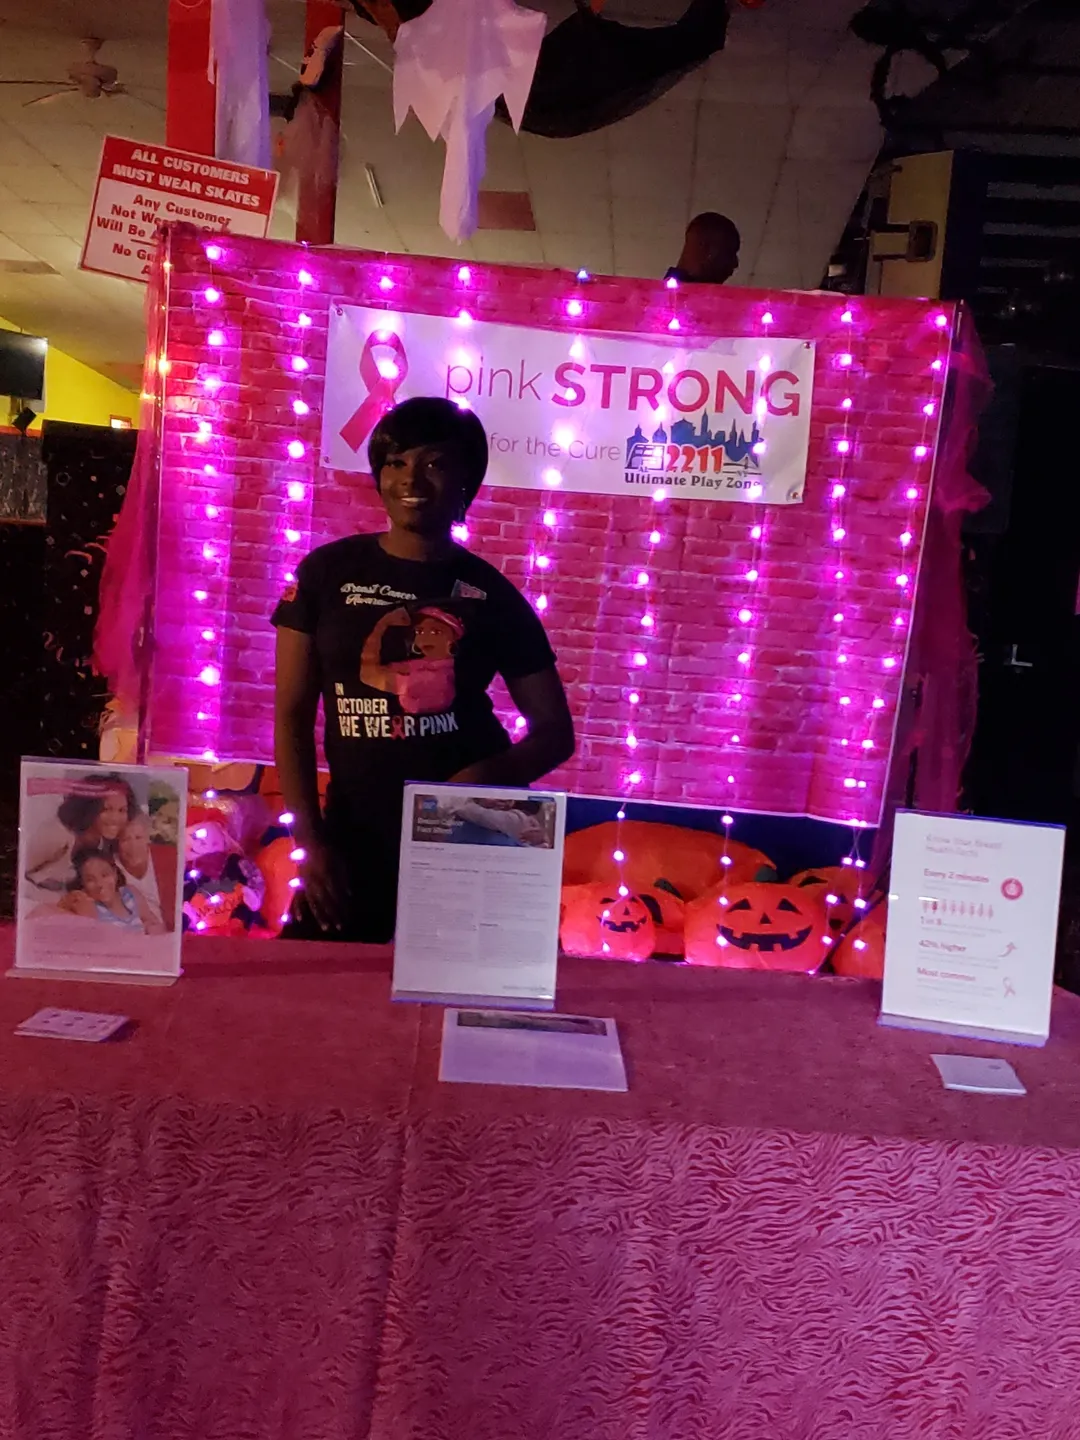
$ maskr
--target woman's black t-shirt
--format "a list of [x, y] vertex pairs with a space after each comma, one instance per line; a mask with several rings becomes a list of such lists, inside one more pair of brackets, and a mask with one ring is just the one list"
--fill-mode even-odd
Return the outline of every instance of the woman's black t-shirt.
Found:
[[447, 781], [460, 769], [507, 749], [510, 739], [495, 715], [488, 689], [497, 673], [509, 681], [549, 668], [556, 660], [539, 619], [521, 593], [492, 566], [458, 547], [442, 562], [415, 562], [387, 555], [375, 535], [360, 535], [333, 542], [313, 551], [298, 567], [296, 583], [287, 589], [273, 613], [272, 624], [313, 636], [324, 706], [325, 752], [331, 776], [331, 808], [374, 830], [399, 826], [402, 788], [407, 781]]

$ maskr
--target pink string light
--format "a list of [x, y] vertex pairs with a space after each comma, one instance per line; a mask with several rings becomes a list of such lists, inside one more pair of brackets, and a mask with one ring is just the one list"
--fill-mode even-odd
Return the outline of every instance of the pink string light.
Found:
[[[885, 730], [880, 737], [866, 733], [860, 723], [869, 699], [863, 688], [878, 666], [886, 672], [902, 663], [903, 629], [916, 585], [919, 542], [921, 535], [920, 503], [926, 492], [927, 479], [919, 485], [911, 483], [912, 475], [929, 476], [929, 470], [915, 469], [900, 478], [910, 514], [902, 523], [897, 515], [896, 538], [901, 564], [890, 578], [896, 583], [896, 609], [893, 654], [865, 654], [865, 646], [844, 638], [854, 634], [851, 627], [860, 625], [859, 585], [866, 583], [863, 568], [856, 556], [846, 554], [847, 526], [843, 523], [846, 503], [859, 504], [859, 463], [856, 457], [860, 441], [854, 412], [865, 411], [864, 380], [859, 369], [866, 364], [861, 347], [861, 315], [846, 310], [832, 321], [843, 328], [845, 350], [831, 359], [851, 377], [843, 382], [853, 393], [831, 402], [837, 406], [836, 421], [842, 425], [833, 462], [837, 478], [827, 482], [832, 510], [830, 532], [835, 537], [826, 571], [843, 597], [830, 612], [836, 635], [835, 664], [852, 672], [845, 676], [856, 703], [848, 708], [855, 728], [841, 736], [852, 762], [889, 744]], [[634, 753], [634, 765], [625, 774], [624, 795], [630, 799], [649, 773], [652, 759], [649, 727], [641, 717], [648, 712], [649, 685], [657, 682], [652, 667], [652, 636], [662, 629], [664, 618], [662, 607], [656, 604], [653, 549], [661, 542], [662, 533], [655, 520], [641, 535], [647, 559], [638, 551], [638, 561], [645, 559], [644, 568], [628, 567], [624, 582], [637, 591], [638, 606], [626, 619], [631, 628], [627, 651], [636, 687], [624, 693], [628, 717], [638, 710], [637, 723], [625, 729], [627, 755]], [[732, 638], [737, 648], [730, 653], [745, 674], [739, 675], [738, 684], [726, 698], [734, 707], [746, 703], [740, 739], [730, 743], [744, 750], [748, 740], [752, 743], [753, 685], [754, 653], [761, 647], [753, 633], [758, 623], [767, 623], [768, 605], [758, 603], [756, 592], [764, 590], [770, 576], [766, 540], [769, 509], [755, 506], [760, 517], [749, 529], [753, 555], [745, 571], [738, 567], [746, 587], [746, 603], [740, 605], [736, 581], [736, 594], [724, 597], [733, 617]], [[552, 505], [554, 491], [562, 484], [562, 476], [550, 465], [543, 474], [545, 489], [538, 497], [536, 528], [530, 564], [536, 592], [532, 599], [538, 610], [546, 611], [555, 599], [548, 589], [560, 566], [560, 537], [558, 524], [552, 525], [551, 516], [559, 517], [560, 508]], [[223, 403], [227, 398], [230, 384], [234, 384], [230, 358], [215, 356], [225, 375], [201, 376], [201, 391], [206, 393], [207, 403], [197, 407], [208, 421], [205, 429], [197, 425], [192, 440], [211, 453], [216, 466], [207, 481], [215, 481], [218, 470], [231, 485], [227, 451], [229, 426], [221, 417], [225, 406], [215, 403], [220, 390]], [[923, 434], [911, 448], [912, 461], [925, 462], [933, 457], [945, 362], [940, 356], [929, 362], [929, 386], [912, 406], [923, 426]], [[297, 441], [304, 447], [299, 456], [289, 451], [290, 461], [317, 464], [317, 447], [308, 441], [304, 422], [311, 409], [299, 394], [292, 402]], [[286, 358], [285, 364], [292, 369], [296, 357], [308, 362], [302, 344], [304, 332], [319, 328], [318, 297], [306, 296], [315, 302], [313, 325], [304, 325], [302, 316], [312, 321], [313, 317], [302, 310], [287, 320], [293, 340], [294, 359]], [[209, 589], [201, 593], [214, 593], [214, 604], [206, 604], [209, 619], [216, 618], [216, 598], [219, 591], [221, 557], [228, 551], [228, 535], [222, 545], [211, 545], [212, 558], [207, 559]], [[283, 484], [288, 506], [306, 506], [310, 492], [307, 484], [286, 479]], [[295, 544], [294, 535], [303, 538], [307, 522], [299, 513], [295, 522], [283, 519], [280, 533], [288, 546]], [[229, 293], [229, 314], [233, 313], [234, 298], [230, 286], [215, 283], [195, 292], [196, 300], [207, 300], [207, 289], [219, 295], [218, 307]], [[846, 778], [855, 778], [854, 795], [860, 801], [867, 788], [855, 764], [852, 775], [838, 777], [838, 784]], [[663, 485], [658, 485], [651, 508], [658, 515], [667, 497]], [[740, 762], [732, 753], [733, 772], [728, 782], [733, 789], [733, 802], [737, 793]], [[201, 640], [212, 634], [216, 641], [205, 641], [210, 646], [221, 639], [221, 627], [214, 624], [199, 632]], [[568, 319], [580, 319], [572, 298], [563, 300], [562, 310]], [[389, 293], [382, 281], [391, 279], [375, 270], [367, 284]], [[299, 389], [306, 388], [307, 376], [302, 366], [295, 366], [293, 377]], [[764, 310], [759, 317], [762, 328], [776, 324], [773, 310]], [[288, 566], [285, 575], [292, 575], [302, 550], [284, 557]], [[891, 724], [891, 712], [874, 712], [874, 721], [885, 727]], [[220, 347], [228, 343], [231, 353], [238, 343], [230, 328], [228, 342], [220, 328]], [[203, 511], [207, 520], [220, 521], [221, 507], [216, 505], [212, 516], [209, 504]], [[673, 307], [681, 295], [677, 286], [670, 289]], [[679, 314], [671, 313], [666, 324], [680, 320]], [[948, 319], [943, 327], [934, 320], [935, 329], [948, 330]], [[945, 333], [943, 354], [947, 354], [949, 336]], [[458, 267], [460, 283], [469, 283], [459, 274], [469, 267]], [[218, 309], [218, 319], [228, 320]], [[211, 708], [204, 701], [204, 715]], [[205, 322], [210, 321], [206, 311], [202, 312]], [[306, 284], [297, 276], [298, 287]], [[919, 434], [910, 435], [913, 443]], [[579, 337], [571, 343], [582, 344]], [[287, 434], [283, 443], [290, 444]]]

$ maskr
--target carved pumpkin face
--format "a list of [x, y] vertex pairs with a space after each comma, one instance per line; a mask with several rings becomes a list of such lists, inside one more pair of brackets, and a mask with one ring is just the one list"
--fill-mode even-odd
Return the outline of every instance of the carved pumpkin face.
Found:
[[687, 906], [686, 931], [686, 959], [692, 963], [727, 968], [761, 969], [810, 973], [818, 969], [827, 955], [826, 941], [831, 940], [821, 905], [812, 891], [764, 882], [752, 882], [733, 886], [714, 887], [714, 891]]
[[571, 955], [634, 960], [649, 959], [656, 944], [656, 929], [649, 909], [637, 894], [619, 895], [619, 887], [595, 884], [568, 887], [563, 891], [560, 937], [564, 951]]
[[886, 907], [881, 903], [845, 935], [830, 957], [832, 968], [839, 975], [882, 980], [884, 972]]
[[793, 876], [789, 882], [792, 886], [817, 892], [826, 907], [828, 924], [834, 935], [840, 936], [854, 920], [868, 908], [867, 902], [857, 906], [856, 901], [863, 900], [871, 888], [865, 872], [854, 867], [841, 865], [807, 869]]
[[640, 892], [640, 899], [651, 915], [656, 933], [654, 954], [659, 957], [682, 959], [685, 951], [685, 904], [662, 880], [654, 887]]

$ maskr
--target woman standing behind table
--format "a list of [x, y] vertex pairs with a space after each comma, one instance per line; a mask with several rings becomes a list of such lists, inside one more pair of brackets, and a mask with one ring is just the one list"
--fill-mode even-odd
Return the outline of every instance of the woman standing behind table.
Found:
[[[272, 616], [277, 632], [275, 751], [282, 793], [306, 857], [302, 867], [304, 886], [285, 937], [386, 942], [394, 929], [403, 790], [407, 780], [526, 787], [568, 759], [574, 750], [573, 725], [550, 645], [533, 608], [496, 569], [453, 543], [450, 527], [463, 519], [482, 482], [489, 460], [486, 433], [476, 416], [441, 398], [414, 398], [396, 407], [378, 424], [369, 441], [369, 465], [390, 524], [386, 533], [351, 536], [317, 549], [305, 559]], [[486, 692], [498, 673], [527, 724], [525, 738], [512, 746]], [[319, 696], [324, 702], [330, 789], [325, 817], [318, 803], [314, 727]]]

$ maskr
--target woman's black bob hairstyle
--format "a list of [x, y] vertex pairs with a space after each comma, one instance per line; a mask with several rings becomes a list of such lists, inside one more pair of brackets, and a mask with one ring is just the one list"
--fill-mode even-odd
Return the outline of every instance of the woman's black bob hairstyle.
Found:
[[466, 506], [471, 505], [480, 488], [487, 470], [489, 453], [487, 436], [482, 423], [472, 410], [463, 409], [450, 400], [437, 397], [415, 397], [403, 402], [390, 411], [379, 421], [370, 438], [368, 448], [369, 465], [378, 489], [382, 468], [390, 456], [415, 448], [427, 446], [445, 446], [453, 449], [464, 464], [463, 484]]

